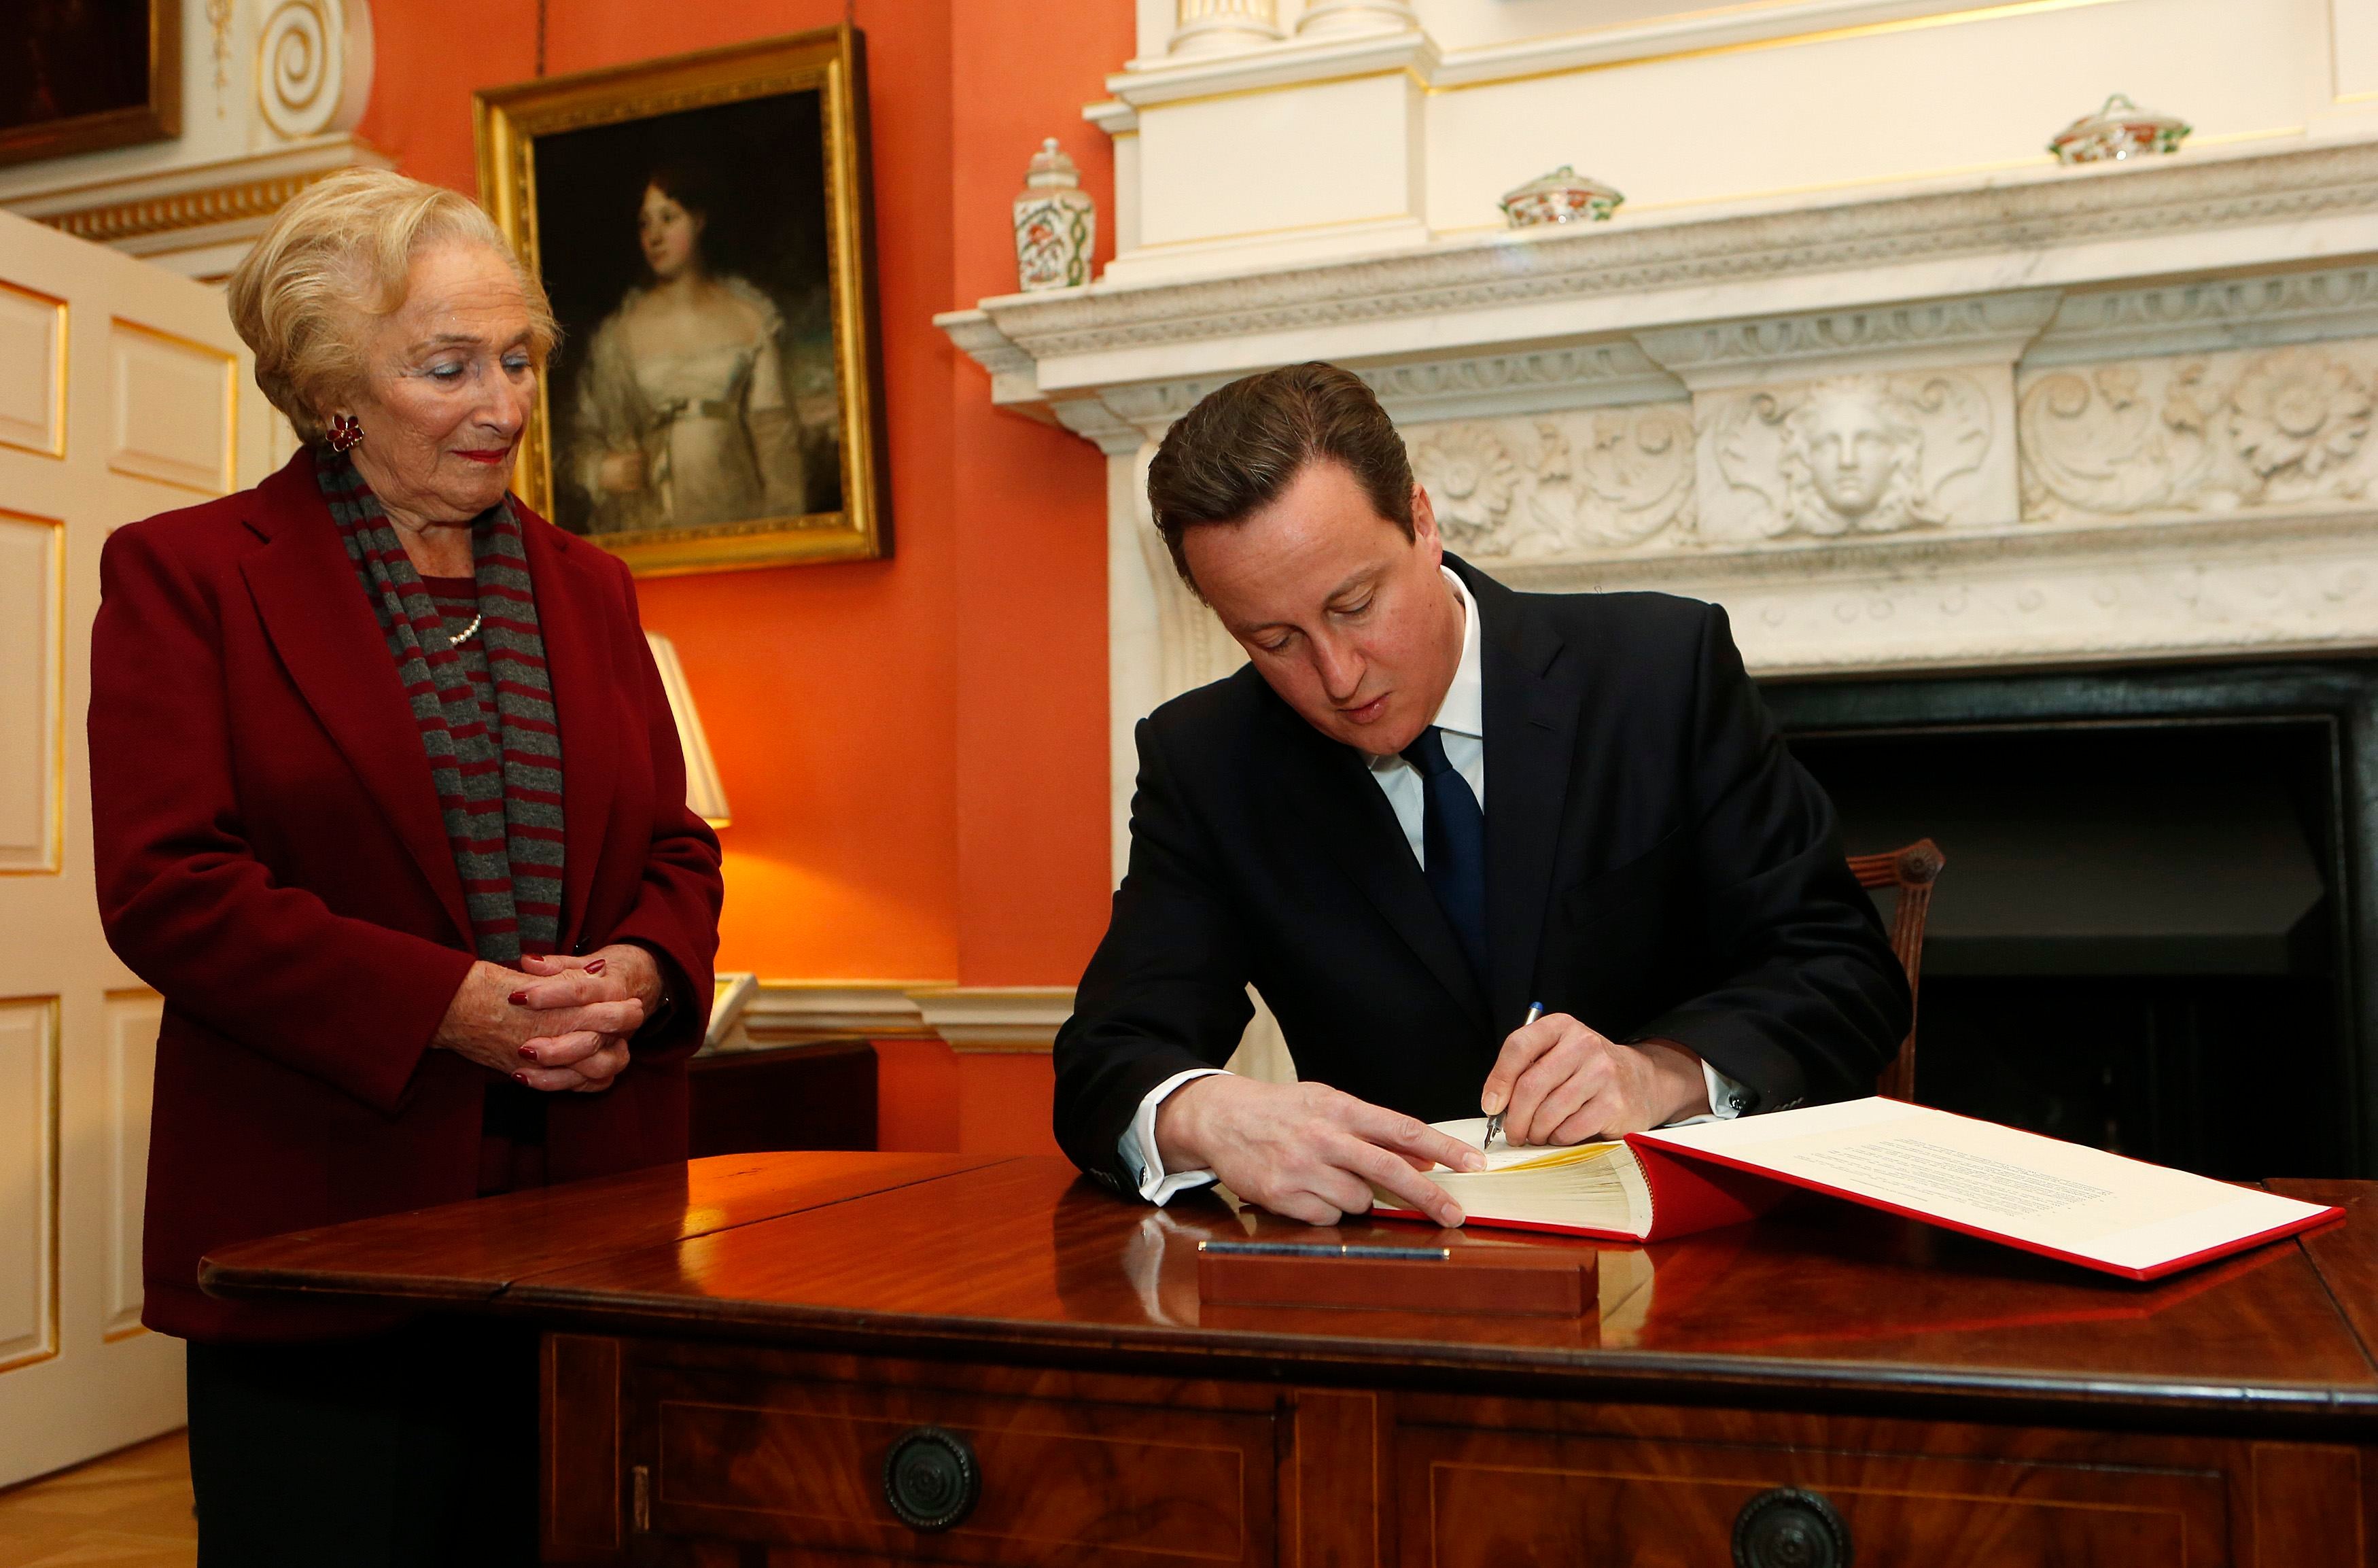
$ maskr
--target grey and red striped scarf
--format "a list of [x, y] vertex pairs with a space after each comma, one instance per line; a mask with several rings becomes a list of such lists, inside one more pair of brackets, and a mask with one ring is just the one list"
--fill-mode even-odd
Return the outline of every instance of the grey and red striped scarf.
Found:
[[346, 457], [322, 452], [316, 465], [319, 485], [396, 665], [426, 750], [479, 958], [510, 966], [525, 954], [551, 953], [558, 944], [563, 858], [562, 759], [558, 728], [521, 526], [507, 498], [473, 521], [474, 577], [497, 720], [492, 733], [465, 664], [378, 501]]

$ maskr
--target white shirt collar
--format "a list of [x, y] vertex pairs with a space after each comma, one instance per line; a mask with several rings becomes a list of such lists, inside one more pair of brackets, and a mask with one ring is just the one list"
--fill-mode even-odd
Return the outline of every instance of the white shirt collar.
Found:
[[[1460, 577], [1449, 568], [1440, 566], [1440, 571], [1457, 597], [1464, 618], [1462, 646], [1453, 679], [1431, 723], [1445, 731], [1476, 738], [1483, 743], [1483, 683], [1480, 647], [1480, 619], [1477, 608]], [[1373, 770], [1387, 770], [1407, 766], [1399, 754], [1367, 758]]]
[[1480, 648], [1480, 617], [1475, 603], [1459, 576], [1448, 567], [1439, 569], [1459, 600], [1464, 619], [1463, 642], [1453, 680], [1432, 722], [1442, 730], [1480, 738], [1483, 737], [1482, 662]]

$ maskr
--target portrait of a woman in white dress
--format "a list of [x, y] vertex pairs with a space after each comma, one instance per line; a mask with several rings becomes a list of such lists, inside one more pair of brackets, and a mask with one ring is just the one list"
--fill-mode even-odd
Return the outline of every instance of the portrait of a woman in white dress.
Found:
[[590, 505], [585, 530], [595, 535], [699, 527], [802, 514], [808, 501], [805, 449], [783, 313], [760, 286], [712, 266], [704, 242], [714, 207], [697, 175], [688, 169], [663, 167], [645, 180], [636, 215], [636, 235], [647, 276], [631, 287], [592, 333], [577, 384], [564, 462]]
[[[663, 61], [646, 80], [619, 79], [612, 103], [590, 103], [575, 87], [534, 113], [568, 113], [566, 127], [535, 131], [506, 192], [561, 331], [522, 470], [525, 499], [567, 531], [591, 538], [641, 573], [669, 573], [883, 557], [892, 546], [862, 127], [838, 59], [848, 40], [828, 33], [761, 52], [745, 84]], [[832, 65], [828, 85], [787, 86]], [[713, 92], [727, 101], [675, 106]]]

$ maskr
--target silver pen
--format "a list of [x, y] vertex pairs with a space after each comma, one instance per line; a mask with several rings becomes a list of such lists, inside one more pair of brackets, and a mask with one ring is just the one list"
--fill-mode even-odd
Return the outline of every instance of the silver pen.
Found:
[[[1482, 1152], [1502, 1133], [1503, 1114], [1498, 1112], [1488, 1116], [1482, 1140]], [[1545, 1007], [1540, 1000], [1531, 1003], [1520, 1029], [1528, 1028], [1542, 1018]]]

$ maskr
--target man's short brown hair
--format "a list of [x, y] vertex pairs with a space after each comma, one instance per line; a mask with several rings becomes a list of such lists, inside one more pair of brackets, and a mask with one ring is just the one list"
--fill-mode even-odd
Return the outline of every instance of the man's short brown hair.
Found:
[[1367, 385], [1348, 370], [1314, 361], [1240, 378], [1208, 394], [1171, 428], [1150, 464], [1147, 487], [1154, 520], [1182, 579], [1199, 593], [1183, 554], [1183, 535], [1192, 526], [1235, 523], [1272, 501], [1314, 461], [1340, 463], [1363, 487], [1376, 513], [1413, 538], [1411, 467], [1404, 441]]

